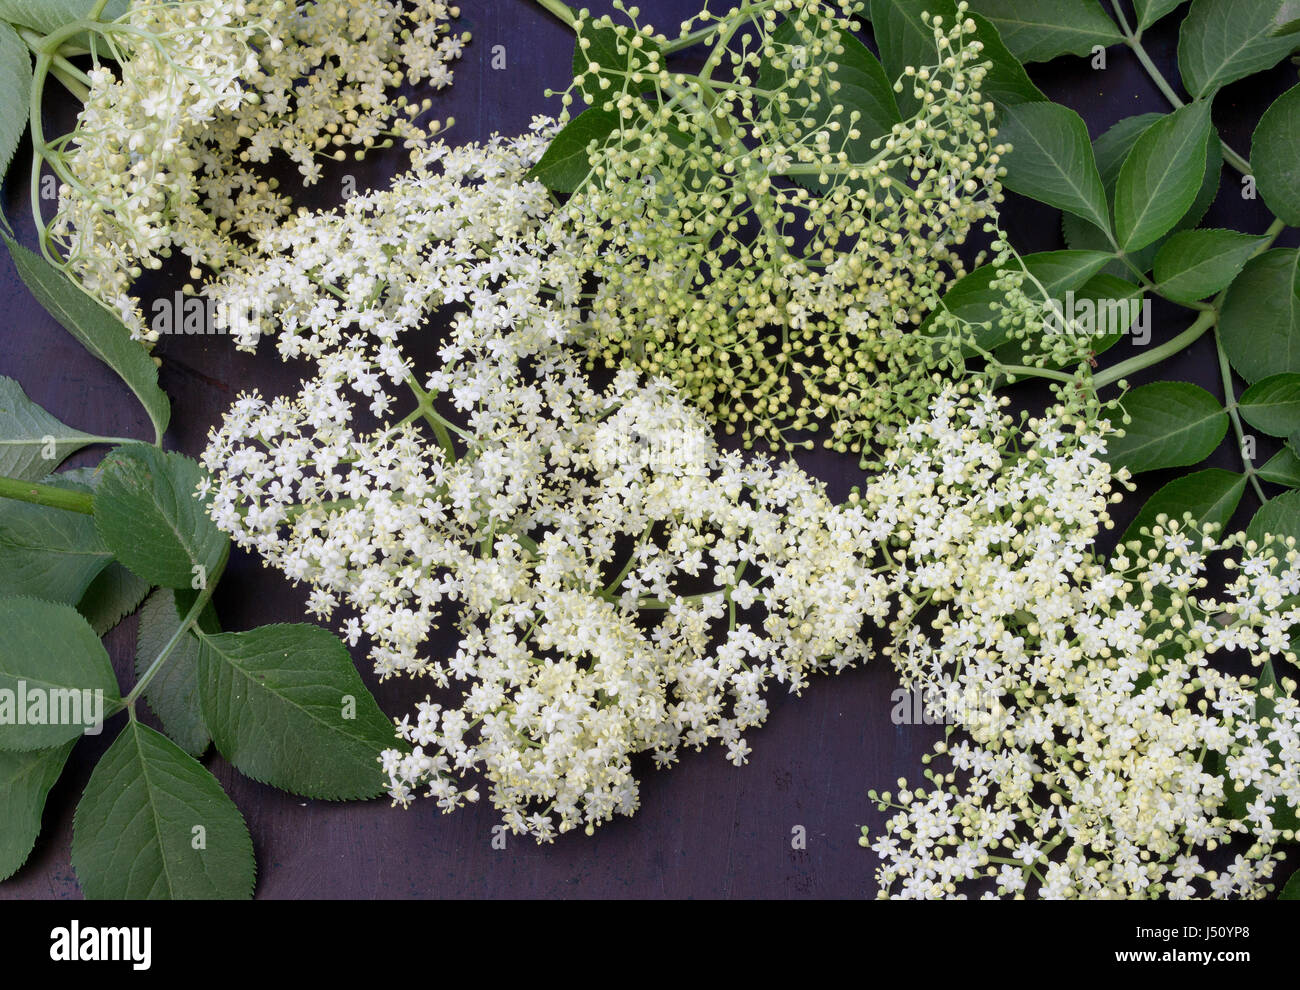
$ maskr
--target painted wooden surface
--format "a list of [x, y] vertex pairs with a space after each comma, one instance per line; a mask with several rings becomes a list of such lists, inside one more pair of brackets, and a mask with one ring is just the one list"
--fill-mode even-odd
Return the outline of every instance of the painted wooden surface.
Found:
[[[386, 803], [336, 804], [295, 798], [242, 777], [213, 752], [204, 759], [240, 807], [251, 830], [259, 865], [258, 897], [861, 897], [874, 895], [874, 856], [857, 845], [859, 825], [882, 822], [865, 797], [868, 787], [890, 787], [898, 776], [919, 777], [920, 759], [941, 732], [940, 727], [892, 724], [893, 673], [884, 664], [818, 680], [800, 698], [773, 696], [768, 726], [747, 735], [754, 751], [746, 768], [732, 768], [718, 748], [686, 756], [669, 772], [642, 766], [642, 807], [635, 817], [607, 824], [591, 838], [576, 832], [545, 848], [513, 836], [502, 850], [491, 845], [496, 815], [486, 801], [444, 817], [428, 802], [401, 812]], [[525, 129], [533, 115], [559, 109], [543, 90], [565, 87], [572, 45], [568, 30], [529, 0], [480, 0], [467, 7], [473, 38], [451, 89], [435, 96], [437, 115], [456, 117], [452, 140], [465, 141]], [[0, 373], [16, 378], [34, 400], [71, 425], [108, 435], [148, 437], [147, 421], [126, 389], [39, 308], [6, 259], [0, 262], [0, 296], [4, 305]], [[167, 446], [196, 455], [207, 431], [242, 389], [287, 393], [300, 372], [269, 355], [238, 354], [224, 337], [176, 337], [160, 344], [161, 383], [175, 404]], [[1117, 48], [1103, 71], [1071, 56], [1031, 71], [1047, 94], [1080, 110], [1094, 136], [1123, 116], [1168, 108], [1133, 59]], [[45, 830], [28, 864], [0, 889], [0, 898], [71, 898], [81, 896], [68, 860], [73, 810], [92, 768], [117, 726], [80, 743], [46, 807]], [[224, 627], [233, 630], [301, 618], [304, 594], [248, 556], [236, 552], [215, 601]], [[1223, 91], [1215, 115], [1232, 146], [1246, 153], [1255, 121], [1272, 99], [1295, 82], [1295, 69], [1288, 63], [1261, 78]], [[1011, 197], [1004, 213], [1014, 242], [1037, 251], [1062, 246], [1056, 212]], [[1240, 198], [1237, 174], [1225, 170], [1223, 191], [1206, 224], [1257, 232], [1267, 224], [1261, 205]], [[361, 186], [380, 184], [402, 165], [397, 154], [359, 166], [338, 166], [308, 200], [333, 203], [347, 174]], [[1219, 394], [1211, 344], [1206, 340], [1161, 368], [1161, 377], [1196, 381]], [[387, 712], [404, 713], [426, 692], [423, 685], [403, 680], [376, 685], [359, 650], [362, 671]], [[841, 495], [860, 478], [853, 461], [819, 453], [800, 459]], [[671, 34], [699, 0], [655, 0], [642, 4], [642, 16]], [[5, 191], [5, 208], [31, 243], [24, 169], [17, 165]], [[128, 619], [107, 640], [119, 672], [128, 684], [136, 623]], [[1167, 25], [1146, 36], [1157, 63], [1172, 71], [1176, 38]], [[1156, 303], [1155, 341], [1166, 340], [1184, 327], [1180, 312]], [[1121, 530], [1142, 499], [1174, 474], [1156, 474], [1117, 513]], [[180, 280], [160, 279], [142, 289], [142, 298], [171, 294]], [[806, 830], [806, 849], [791, 848], [797, 828]], [[68, 114], [53, 106], [49, 120], [67, 126]], [[1232, 468], [1235, 454], [1224, 449], [1214, 462]], [[1127, 340], [1113, 351], [1115, 361], [1130, 355]], [[1246, 501], [1241, 521], [1255, 508]]]

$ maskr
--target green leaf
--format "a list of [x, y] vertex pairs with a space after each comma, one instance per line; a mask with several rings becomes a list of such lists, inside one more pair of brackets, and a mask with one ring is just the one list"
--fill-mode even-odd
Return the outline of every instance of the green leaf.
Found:
[[138, 607], [149, 592], [149, 585], [120, 564], [112, 562], [99, 573], [87, 588], [77, 606], [78, 610], [88, 621], [99, 636], [105, 635]]
[[[881, 53], [881, 60], [890, 79], [898, 79], [907, 65], [918, 67], [935, 65], [939, 59], [932, 29], [920, 19], [923, 12], [942, 16], [947, 26], [956, 23], [956, 0], [871, 0], [870, 15], [874, 36]], [[975, 36], [983, 45], [982, 58], [991, 64], [983, 84], [983, 95], [1003, 108], [1024, 102], [1046, 100], [1045, 95], [1032, 83], [1023, 67], [1002, 41], [995, 26], [983, 16], [970, 12], [969, 16], [977, 26]], [[899, 95], [899, 110], [907, 117], [913, 116], [918, 104], [905, 80], [903, 93]]]
[[40, 833], [43, 811], [49, 791], [57, 781], [75, 744], [70, 741], [58, 747], [19, 753], [0, 751], [0, 881], [8, 879], [26, 862]]
[[1247, 537], [1261, 545], [1266, 534], [1279, 538], [1294, 537], [1300, 544], [1300, 491], [1288, 491], [1271, 498], [1257, 511], [1247, 528]]
[[[86, 18], [95, 4], [95, 0], [0, 0], [0, 20], [25, 26], [44, 34], [48, 34], [74, 21]], [[115, 20], [125, 14], [129, 7], [129, 0], [110, 0], [98, 20], [105, 22]]]
[[1251, 156], [1258, 191], [1271, 211], [1291, 226], [1300, 225], [1300, 86], [1296, 86], [1279, 96], [1262, 117], [1254, 133]]
[[[200, 705], [198, 682], [199, 655], [208, 648], [193, 632], [187, 632], [172, 652], [162, 668], [148, 685], [145, 696], [149, 706], [161, 721], [168, 736], [186, 752], [195, 757], [201, 756], [211, 741]], [[193, 603], [192, 596], [179, 596], [170, 589], [160, 589], [149, 596], [141, 610], [135, 663], [137, 675], [142, 676], [175, 633]], [[215, 615], [209, 606], [201, 615], [200, 622], [205, 630], [216, 632]]]
[[1154, 274], [1161, 293], [1175, 302], [1192, 303], [1218, 293], [1235, 279], [1250, 257], [1267, 239], [1224, 229], [1198, 229], [1175, 233], [1163, 245], [1154, 260]]
[[1294, 872], [1281, 891], [1278, 898], [1280, 900], [1300, 900], [1300, 869], [1295, 874]]
[[[112, 561], [112, 553], [99, 537], [92, 517], [76, 512], [8, 499], [0, 499], [0, 596], [26, 595], [70, 605], [80, 602], [94, 579]], [[62, 487], [85, 489], [53, 476], [50, 481]]]
[[1272, 483], [1292, 487], [1300, 487], [1300, 459], [1289, 446], [1285, 446], [1257, 471], [1259, 478]]
[[42, 306], [94, 356], [114, 370], [140, 400], [155, 429], [159, 442], [170, 418], [169, 401], [157, 384], [157, 368], [142, 345], [131, 339], [129, 332], [120, 321], [78, 287], [48, 261], [9, 238], [4, 238], [22, 280]]
[[1159, 488], [1140, 510], [1121, 538], [1120, 543], [1134, 541], [1149, 542], [1141, 536], [1140, 529], [1154, 526], [1159, 515], [1163, 513], [1172, 519], [1181, 520], [1185, 514], [1190, 513], [1196, 525], [1201, 528], [1209, 524], [1217, 524], [1225, 528], [1235, 512], [1246, 487], [1247, 479], [1245, 475], [1216, 468], [1209, 468], [1180, 477]]
[[997, 29], [1008, 49], [1023, 62], [1047, 61], [1063, 54], [1087, 55], [1096, 45], [1108, 46], [1121, 42], [1124, 36], [1095, 0], [979, 0], [978, 9]]
[[[1162, 118], [1161, 114], [1149, 113], [1122, 119], [1094, 141], [1094, 152], [1108, 200], [1112, 202], [1120, 170], [1137, 139], [1153, 124]], [[1173, 227], [1173, 232], [1194, 228], [1208, 210], [1218, 193], [1222, 167], [1222, 153], [1217, 141], [1212, 140], [1207, 143], [1206, 170], [1200, 190], [1191, 208]], [[1073, 249], [1114, 250], [1104, 231], [1069, 213], [1062, 216], [1062, 228], [1067, 245]], [[1158, 239], [1145, 248], [1127, 255], [1127, 261], [1143, 272], [1149, 271], [1165, 239]], [[1117, 259], [1105, 271], [1120, 277], [1131, 277], [1132, 271], [1126, 263]]]
[[0, 103], [0, 183], [4, 179], [16, 149], [27, 126], [29, 111], [29, 96], [33, 75], [31, 57], [25, 44], [10, 25], [0, 21], [0, 91], [4, 96]]
[[589, 147], [593, 142], [601, 146], [618, 127], [618, 118], [616, 114], [602, 110], [589, 108], [570, 120], [554, 138], [541, 158], [527, 176], [536, 180], [555, 192], [570, 194], [576, 192], [586, 181], [591, 171]]
[[1249, 384], [1281, 372], [1300, 372], [1300, 297], [1297, 293], [1297, 262], [1300, 256], [1295, 249], [1273, 249], [1250, 260], [1228, 289], [1221, 310], [1219, 325], [1220, 340], [1232, 366]]
[[1138, 29], [1142, 30], [1159, 20], [1180, 5], [1185, 0], [1134, 0], [1134, 5], [1138, 20]]
[[1215, 449], [1225, 436], [1229, 423], [1227, 414], [1214, 396], [1196, 385], [1182, 382], [1160, 382], [1135, 388], [1124, 397], [1121, 405], [1132, 421], [1124, 425], [1125, 437], [1110, 439], [1108, 460], [1116, 467], [1126, 467], [1133, 473], [1190, 465], [1200, 462]]
[[[800, 109], [805, 117], [810, 116], [817, 122], [807, 131], [816, 131], [838, 118], [846, 135], [849, 129], [848, 113], [856, 111], [861, 115], [854, 127], [860, 136], [845, 140], [843, 149], [850, 162], [866, 162], [876, 153], [871, 146], [872, 140], [887, 134], [902, 120], [890, 80], [879, 62], [866, 46], [848, 32], [839, 31], [833, 43], [842, 50], [833, 56], [834, 69], [825, 71], [815, 94], [820, 100], [814, 105], [805, 106], [804, 102], [814, 95], [811, 87], [805, 81], [793, 86], [787, 74], [765, 61], [760, 68], [756, 85], [761, 89], [776, 92]], [[770, 40], [777, 49], [801, 45], [802, 37], [791, 20], [784, 20], [772, 34]], [[824, 188], [817, 176], [800, 174], [794, 179], [816, 190]], [[837, 118], [831, 111], [835, 105], [841, 105], [845, 112]]]
[[1199, 99], [1211, 96], [1226, 84], [1272, 67], [1293, 50], [1299, 42], [1294, 36], [1274, 37], [1273, 32], [1281, 0], [1251, 0], [1250, 4], [1235, 0], [1193, 0], [1189, 13], [1181, 24], [1178, 48], [1178, 61], [1184, 85], [1191, 94]]
[[1110, 228], [1105, 191], [1096, 164], [1085, 124], [1078, 114], [1066, 107], [1051, 102], [1034, 102], [1008, 108], [1004, 116], [999, 138], [1010, 143], [1013, 149], [1005, 160], [1007, 174], [1002, 180], [1005, 187], [1086, 219], [1105, 231]]
[[300, 795], [328, 799], [373, 798], [385, 789], [377, 758], [382, 750], [396, 746], [394, 729], [363, 684], [343, 643], [329, 632], [313, 625], [269, 625], [246, 632], [202, 636], [209, 649], [199, 656], [199, 685], [204, 717], [221, 754], [248, 777]]
[[1263, 379], [1249, 387], [1241, 397], [1238, 404], [1240, 414], [1250, 425], [1271, 436], [1286, 437], [1300, 429], [1300, 373], [1286, 372]]
[[1274, 27], [1271, 35], [1278, 36], [1300, 32], [1300, 0], [1285, 0], [1281, 4], [1277, 14], [1274, 19]]
[[131, 719], [97, 765], [76, 810], [72, 844], [72, 864], [86, 899], [243, 899], [250, 898], [256, 876], [252, 841], [239, 811], [210, 772], [161, 734]]
[[105, 469], [95, 499], [95, 522], [105, 543], [122, 563], [151, 584], [180, 589], [198, 588], [215, 572], [227, 545], [227, 539], [206, 514], [203, 502], [194, 494], [204, 475], [198, 463], [177, 453], [163, 452], [148, 445], [130, 445], [117, 448], [105, 460]]
[[[109, 707], [120, 701], [116, 679], [108, 656], [90, 624], [70, 606], [21, 597], [0, 598], [0, 692], [0, 749], [26, 751], [56, 747], [94, 728]], [[100, 709], [94, 692], [102, 692]]]
[[[593, 76], [609, 78], [615, 92], [623, 91], [626, 81], [626, 76], [606, 71], [612, 69], [622, 73], [644, 69], [649, 63], [649, 54], [663, 49], [652, 38], [637, 34], [627, 26], [627, 36], [640, 38], [641, 46], [629, 48], [620, 38], [612, 19], [606, 16], [586, 19], [578, 30], [572, 61], [572, 70], [575, 77], [586, 74], [593, 64], [599, 67]], [[597, 85], [584, 85], [583, 89], [590, 93], [599, 91]]]
[[1115, 191], [1115, 228], [1120, 246], [1124, 251], [1134, 251], [1146, 246], [1170, 230], [1189, 211], [1196, 199], [1206, 174], [1207, 146], [1213, 133], [1208, 104], [1190, 104], [1154, 123], [1139, 136], [1120, 170]]
[[[949, 288], [942, 301], [942, 308], [979, 329], [976, 333], [976, 343], [985, 350], [992, 350], [1005, 342], [1007, 329], [999, 323], [995, 303], [1005, 301], [1004, 291], [992, 285], [1002, 271], [993, 265], [984, 265], [962, 277]], [[1047, 290], [1051, 298], [1059, 300], [1065, 292], [1078, 289], [1111, 260], [1112, 256], [1106, 253], [1082, 251], [1053, 251], [1022, 256], [1025, 267]], [[931, 313], [918, 330], [923, 333], [933, 326], [938, 313]], [[1036, 292], [1031, 283], [1025, 286], [1025, 292]]]
[[70, 454], [95, 441], [96, 437], [68, 427], [27, 397], [18, 383], [11, 378], [0, 376], [0, 475], [27, 481], [39, 480], [49, 474]]

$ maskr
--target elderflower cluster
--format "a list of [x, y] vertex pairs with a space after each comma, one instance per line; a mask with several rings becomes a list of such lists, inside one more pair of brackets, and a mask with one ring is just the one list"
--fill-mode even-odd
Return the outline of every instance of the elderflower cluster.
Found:
[[[900, 600], [890, 652], [906, 684], [923, 688], [933, 715], [958, 730], [936, 748], [947, 769], [926, 771], [929, 784], [871, 796], [896, 811], [876, 838], [863, 837], [880, 858], [881, 893], [915, 897], [963, 896], [968, 882], [988, 896], [1121, 897], [1263, 896], [1300, 808], [1300, 711], [1293, 682], [1275, 683], [1272, 662], [1295, 662], [1290, 643], [1300, 621], [1300, 553], [1236, 536], [1220, 538], [1189, 523], [1162, 519], [1105, 561], [1091, 547], [1108, 520], [1112, 484], [1099, 417], [1063, 407], [1017, 426], [989, 396], [938, 405], [929, 420], [912, 424], [895, 468], [868, 489], [874, 505], [891, 505], [904, 539], [892, 548]], [[1216, 598], [1205, 591], [1216, 558], [1236, 576]], [[1213, 663], [1225, 654], [1242, 655], [1234, 674]], [[1232, 855], [1216, 870], [1213, 851], [1236, 840]]]
[[[669, 386], [624, 369], [606, 389], [589, 383], [570, 337], [581, 321], [582, 270], [573, 264], [580, 239], [540, 185], [523, 178], [545, 147], [544, 123], [534, 136], [454, 149], [435, 141], [389, 189], [351, 199], [338, 214], [301, 214], [266, 238], [267, 257], [227, 275], [216, 288], [219, 300], [266, 299], [265, 320], [240, 340], [246, 347], [271, 334], [282, 356], [313, 361], [316, 373], [290, 397], [242, 396], [212, 436], [203, 461], [211, 473], [210, 511], [219, 525], [292, 579], [312, 586], [308, 609], [324, 618], [347, 609], [341, 628], [354, 645], [365, 636], [379, 674], [425, 678], [433, 691], [397, 728], [407, 746], [383, 754], [394, 801], [406, 805], [421, 788], [447, 812], [476, 797], [479, 778], [509, 828], [542, 840], [636, 810], [639, 794], [631, 760], [643, 752], [665, 767], [685, 748], [721, 740], [738, 766], [750, 751], [743, 734], [766, 719], [765, 690], [775, 684], [798, 693], [814, 671], [842, 669], [868, 656], [862, 625], [886, 618], [885, 582], [863, 560], [863, 511], [831, 504], [820, 484], [797, 468], [719, 450], [704, 418]], [[455, 311], [447, 338], [436, 344], [423, 323], [444, 306]], [[356, 425], [362, 406], [380, 422], [372, 432]], [[435, 370], [417, 373], [418, 357], [436, 350]], [[439, 637], [455, 630], [450, 657]]]
[[963, 2], [956, 24], [926, 16], [936, 44], [933, 66], [909, 67], [895, 85], [852, 33], [862, 4], [848, 0], [794, 0], [736, 9], [712, 21], [714, 50], [696, 76], [668, 69], [669, 42], [646, 27], [616, 25], [608, 18], [579, 21], [579, 73], [564, 103], [579, 97], [591, 107], [575, 120], [587, 143], [590, 170], [566, 206], [587, 236], [582, 261], [599, 285], [586, 338], [592, 355], [610, 365], [628, 358], [651, 375], [668, 377], [729, 432], [785, 450], [812, 443], [796, 434], [828, 422], [827, 448], [869, 453], [894, 429], [925, 410], [943, 371], [961, 369], [965, 333], [952, 323], [917, 332], [951, 281], [965, 270], [956, 249], [983, 223], [994, 223], [1001, 194], [992, 105], [980, 95], [987, 64]]
[[456, 10], [440, 0], [420, 0], [412, 4], [384, 0], [289, 2], [277, 0], [139, 0], [120, 19], [96, 24], [90, 35], [95, 62], [75, 131], [49, 143], [42, 153], [61, 181], [58, 212], [46, 228], [43, 246], [56, 252], [85, 290], [118, 315], [138, 339], [154, 340], [129, 289], [144, 268], [157, 268], [176, 251], [195, 265], [223, 269], [249, 248], [246, 238], [280, 222], [293, 208], [289, 198], [255, 169], [278, 151], [296, 163], [305, 185], [319, 180], [322, 162], [399, 140], [416, 144], [428, 135], [412, 118], [431, 104], [388, 95], [405, 82], [444, 86], [468, 36], [450, 35], [447, 23]]

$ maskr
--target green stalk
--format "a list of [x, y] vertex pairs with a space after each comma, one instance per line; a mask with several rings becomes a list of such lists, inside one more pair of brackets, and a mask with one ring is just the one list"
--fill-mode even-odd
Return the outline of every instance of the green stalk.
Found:
[[162, 667], [181, 640], [193, 627], [197, 633], [196, 623], [212, 597], [229, 557], [230, 545], [227, 541], [219, 562], [184, 619], [160, 652], [123, 700], [123, 707], [131, 708], [150, 682]]
[[93, 516], [93, 495], [39, 483], [29, 482], [7, 477], [0, 477], [0, 497], [7, 498]]
[[[1130, 29], [1118, 0], [1112, 0], [1112, 4], [1118, 17], [1126, 45], [1130, 48], [1153, 82], [1175, 109], [1180, 109], [1186, 104], [1151, 59], [1141, 42], [1141, 33]], [[1251, 175], [1252, 171], [1249, 161], [1220, 139], [1220, 143], [1225, 160], [1243, 175]]]
[[1245, 434], [1235, 399], [1231, 369], [1219, 335], [1217, 332], [1215, 338], [1217, 357], [1220, 369], [1224, 392], [1224, 403], [1236, 436], [1238, 453], [1246, 475], [1261, 503], [1267, 500], [1256, 474], [1256, 469], [1245, 453]]
[[1212, 308], [1201, 311], [1194, 323], [1177, 336], [1141, 355], [1120, 363], [1095, 376], [1093, 388], [1100, 389], [1159, 362], [1179, 352], [1201, 337], [1204, 333], [1217, 323], [1218, 313]]
[[574, 11], [561, 0], [536, 0], [546, 10], [561, 20], [571, 29], [576, 29], [578, 18]]

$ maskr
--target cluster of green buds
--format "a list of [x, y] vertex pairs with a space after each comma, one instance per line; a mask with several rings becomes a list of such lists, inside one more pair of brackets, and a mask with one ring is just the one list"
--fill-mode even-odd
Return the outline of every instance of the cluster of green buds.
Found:
[[[961, 367], [965, 337], [960, 328], [916, 333], [951, 281], [965, 273], [958, 249], [981, 223], [994, 222], [1001, 193], [993, 106], [980, 95], [985, 66], [963, 3], [956, 24], [927, 16], [935, 41], [934, 65], [909, 68], [894, 82], [855, 34], [862, 5], [854, 0], [756, 0], [694, 28], [688, 21], [674, 42], [637, 23], [638, 9], [621, 7], [631, 25], [579, 13], [575, 81], [563, 98], [567, 109], [579, 98], [589, 106], [565, 130], [585, 144], [587, 166], [567, 205], [588, 235], [585, 264], [596, 277], [588, 343], [594, 359], [613, 365], [629, 358], [647, 372], [672, 379], [729, 432], [785, 450], [813, 444], [802, 432], [828, 424], [825, 446], [868, 456], [881, 438], [925, 409], [945, 371]], [[695, 75], [668, 69], [667, 56], [704, 40], [712, 49]]]

